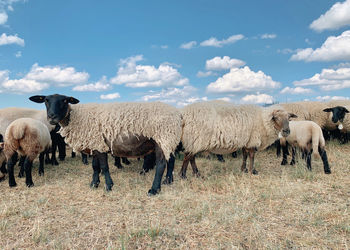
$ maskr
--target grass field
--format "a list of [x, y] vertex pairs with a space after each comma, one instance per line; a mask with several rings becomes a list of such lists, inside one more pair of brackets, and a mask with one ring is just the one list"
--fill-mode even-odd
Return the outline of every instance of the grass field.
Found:
[[0, 203], [0, 249], [28, 248], [47, 249], [102, 249], [157, 249], [192, 248], [196, 249], [269, 248], [322, 248], [345, 249], [350, 248], [350, 145], [340, 145], [332, 140], [327, 146], [329, 161], [333, 174], [324, 175], [321, 159], [313, 159], [313, 172], [306, 171], [305, 163], [300, 159], [296, 166], [280, 166], [281, 158], [276, 158], [274, 150], [259, 152], [256, 159], [256, 167], [259, 172], [258, 177], [240, 173], [241, 155], [236, 159], [225, 156], [226, 163], [221, 163], [214, 159], [198, 158], [197, 164], [203, 177], [199, 178], [193, 177], [188, 171], [188, 179], [182, 180], [178, 177], [181, 161], [176, 162], [174, 183], [169, 186], [163, 186], [160, 194], [155, 197], [148, 197], [147, 192], [151, 185], [154, 175], [154, 171], [144, 176], [138, 175], [143, 161], [132, 160], [132, 165], [120, 170], [115, 168], [111, 158], [110, 165], [111, 175], [114, 181], [113, 191], [108, 193], [103, 190], [104, 178], [99, 189], [91, 189], [89, 185], [92, 173], [91, 165], [86, 166], [81, 163], [80, 158], [68, 158], [58, 166], [46, 166], [44, 178], [37, 175], [37, 162], [33, 170], [34, 187], [29, 189], [25, 185], [24, 179], [16, 178], [17, 187], [9, 189], [7, 181], [0, 183], [1, 196]]

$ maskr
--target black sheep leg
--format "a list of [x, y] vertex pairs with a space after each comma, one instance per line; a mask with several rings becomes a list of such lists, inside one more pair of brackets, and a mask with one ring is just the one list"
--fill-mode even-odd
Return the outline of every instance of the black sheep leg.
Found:
[[166, 166], [166, 162], [164, 154], [161, 148], [157, 145], [155, 149], [156, 157], [156, 171], [153, 183], [151, 188], [148, 192], [148, 195], [155, 195], [160, 192], [161, 188], [161, 182], [164, 171]]
[[242, 155], [243, 159], [241, 167], [241, 171], [244, 172], [246, 172], [247, 174], [248, 170], [246, 167], [246, 163], [248, 155], [248, 153], [245, 148], [242, 148]]
[[102, 173], [105, 177], [105, 185], [106, 191], [111, 191], [114, 184], [110, 175], [108, 163], [108, 154], [106, 153], [99, 153], [98, 151], [97, 156], [101, 170]]
[[20, 170], [18, 176], [19, 178], [23, 178], [24, 177], [24, 173], [25, 169], [24, 164], [26, 157], [27, 156], [21, 156], [19, 160], [19, 164]]
[[18, 160], [18, 154], [16, 153], [14, 153], [8, 161], [7, 163], [7, 167], [9, 175], [9, 186], [12, 187], [16, 186], [17, 185], [15, 180], [14, 173], [14, 167], [16, 164]]
[[[281, 154], [281, 144], [279, 139], [275, 141], [276, 151], [276, 155], [278, 158]], [[280, 163], [282, 164], [280, 165], [286, 165], [284, 164]], [[283, 147], [282, 148], [283, 150]]]
[[122, 163], [124, 163], [126, 165], [130, 165], [131, 164], [129, 160], [128, 161], [127, 157], [122, 157]]
[[193, 175], [197, 177], [200, 177], [200, 174], [195, 161], [195, 155], [191, 157], [190, 160], [191, 168], [192, 166]]
[[329, 165], [326, 151], [320, 147], [318, 147], [318, 151], [320, 155], [323, 162], [324, 168], [325, 175], [326, 174], [331, 174], [331, 171]]
[[142, 168], [142, 172], [141, 170], [140, 174], [144, 174], [148, 172], [152, 169], [153, 169], [156, 163], [156, 157], [155, 152], [153, 152], [149, 154], [144, 156], [144, 160]]
[[163, 184], [171, 184], [173, 181], [173, 173], [175, 162], [175, 158], [173, 154], [171, 154], [168, 162], [167, 163], [167, 171], [165, 181], [164, 179]]
[[6, 174], [7, 173], [6, 162], [5, 160], [2, 164], [0, 169], [1, 173]]
[[88, 155], [84, 153], [81, 153], [82, 158], [82, 162], [84, 165], [88, 165], [89, 164], [88, 161]]
[[97, 156], [93, 155], [92, 164], [93, 172], [94, 170], [93, 175], [92, 181], [90, 185], [90, 186], [96, 188], [99, 186], [100, 182], [99, 175], [101, 171], [100, 164]]
[[27, 187], [31, 187], [35, 185], [34, 184], [32, 180], [32, 161], [28, 158], [30, 157], [26, 157], [24, 164], [26, 176], [26, 183]]
[[287, 163], [288, 147], [287, 142], [286, 145], [281, 146], [280, 144], [280, 147], [282, 147], [282, 159], [283, 157], [281, 164], [282, 165], [286, 165]]
[[57, 142], [58, 150], [59, 154], [58, 155], [60, 161], [64, 161], [66, 156], [66, 143], [64, 142], [64, 138], [59, 134], [57, 134]]
[[115, 156], [114, 159], [114, 167], [115, 165], [118, 169], [122, 169], [123, 167], [123, 165], [121, 163], [121, 158], [117, 156]]
[[45, 152], [41, 152], [43, 153], [40, 153], [39, 158], [39, 171], [38, 169], [39, 176], [43, 176], [44, 174], [44, 160]]
[[52, 165], [59, 165], [58, 160], [57, 162], [56, 156], [57, 142], [56, 143], [53, 139], [52, 143], [51, 152], [52, 153], [51, 160]]
[[308, 170], [312, 171], [310, 170], [312, 170], [311, 163], [311, 157], [312, 151], [308, 151], [310, 152], [306, 152], [306, 161]]
[[71, 156], [73, 158], [77, 157], [76, 156], [76, 153], [72, 151]]
[[296, 151], [296, 147], [292, 146], [292, 159], [290, 163], [290, 165], [295, 165], [295, 161]]
[[223, 155], [219, 154], [216, 154], [217, 158], [217, 160], [221, 162], [225, 162], [224, 157], [223, 159]]

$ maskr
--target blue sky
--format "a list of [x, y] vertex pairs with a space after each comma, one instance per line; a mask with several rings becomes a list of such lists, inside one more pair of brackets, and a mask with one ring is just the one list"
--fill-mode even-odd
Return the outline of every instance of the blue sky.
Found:
[[348, 98], [350, 93], [350, 0], [340, 2], [323, 0], [285, 1], [276, 0], [214, 1], [94, 1], [0, 0], [0, 107], [16, 106], [40, 108], [27, 100], [30, 95], [59, 93], [76, 97], [82, 102], [141, 101], [163, 101], [179, 107], [201, 100], [221, 99], [237, 103], [253, 103], [288, 102], [304, 100], [324, 100]]

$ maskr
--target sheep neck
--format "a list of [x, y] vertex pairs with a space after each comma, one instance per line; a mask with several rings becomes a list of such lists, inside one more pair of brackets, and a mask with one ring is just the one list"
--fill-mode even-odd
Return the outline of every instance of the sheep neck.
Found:
[[72, 108], [68, 107], [67, 113], [65, 117], [59, 122], [61, 126], [61, 127], [65, 127], [69, 125], [70, 119], [70, 115], [71, 109]]

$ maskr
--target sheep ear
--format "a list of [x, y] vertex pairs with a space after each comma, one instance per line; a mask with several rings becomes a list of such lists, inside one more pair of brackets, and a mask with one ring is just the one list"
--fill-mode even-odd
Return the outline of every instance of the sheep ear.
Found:
[[349, 113], [349, 111], [345, 108], [344, 107], [344, 112], [347, 113]]
[[327, 108], [322, 111], [326, 112], [332, 112], [332, 108]]
[[289, 113], [289, 118], [297, 118], [298, 116], [292, 113]]
[[68, 97], [67, 99], [70, 104], [75, 104], [79, 103], [79, 100], [73, 97]]
[[31, 96], [29, 99], [34, 102], [39, 103], [43, 103], [45, 101], [46, 97], [47, 96], [43, 96], [38, 95], [34, 96]]

